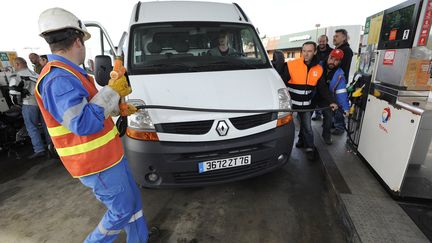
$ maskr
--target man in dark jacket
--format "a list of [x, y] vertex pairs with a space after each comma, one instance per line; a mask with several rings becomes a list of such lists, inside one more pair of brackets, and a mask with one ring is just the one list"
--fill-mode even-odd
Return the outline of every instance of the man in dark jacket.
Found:
[[[333, 43], [335, 46], [335, 48], [342, 50], [344, 54], [344, 56], [340, 64], [340, 69], [341, 67], [344, 72], [345, 76], [345, 79], [348, 83], [349, 79], [349, 75], [350, 67], [353, 55], [353, 52], [348, 43], [348, 34], [346, 30], [344, 29], [337, 29], [336, 31], [335, 29], [335, 34], [333, 37]], [[331, 133], [335, 135], [340, 135], [344, 133], [345, 129], [345, 119], [340, 112], [336, 113], [334, 118], [335, 120], [334, 124], [335, 128], [335, 130]]]
[[[315, 42], [308, 41], [304, 43], [302, 47], [302, 57], [291, 61], [287, 63], [287, 68], [282, 76], [289, 90], [292, 102], [293, 109], [311, 109], [316, 106], [312, 103], [312, 99], [315, 93], [319, 93], [320, 95], [329, 105], [334, 111], [338, 107], [334, 98], [330, 92], [322, 76], [323, 70], [319, 64], [319, 60], [316, 54], [317, 52], [317, 47]], [[312, 112], [308, 111], [303, 112], [297, 112], [300, 124], [300, 129], [298, 142], [296, 143], [296, 147], [301, 148], [305, 148], [307, 157], [310, 160], [316, 160], [316, 150], [314, 144], [313, 133], [311, 125], [311, 118]]]
[[317, 55], [319, 58], [320, 62], [324, 62], [328, 60], [327, 59], [330, 53], [333, 49], [328, 44], [328, 37], [325, 35], [321, 35], [318, 39], [318, 44]]
[[335, 46], [335, 48], [342, 50], [344, 54], [344, 56], [341, 62], [340, 66], [344, 72], [346, 81], [348, 81], [350, 68], [351, 63], [353, 55], [353, 52], [348, 42], [348, 34], [346, 30], [344, 29], [337, 29], [336, 31], [335, 29], [335, 34], [333, 37], [333, 43]]
[[[328, 45], [328, 37], [325, 35], [321, 35], [318, 39], [318, 44], [317, 55], [319, 58], [320, 63], [322, 63], [326, 62], [328, 57], [330, 53], [333, 49]], [[322, 115], [321, 111], [315, 111], [313, 115], [312, 116], [312, 120], [320, 120]]]

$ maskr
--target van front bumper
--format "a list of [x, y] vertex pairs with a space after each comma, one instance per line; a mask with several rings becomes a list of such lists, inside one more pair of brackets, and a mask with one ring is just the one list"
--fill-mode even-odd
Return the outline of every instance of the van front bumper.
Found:
[[[152, 188], [175, 187], [189, 187], [210, 185], [240, 180], [267, 173], [280, 167], [288, 161], [292, 150], [295, 130], [293, 121], [283, 126], [275, 128], [271, 130], [249, 136], [236, 139], [212, 142], [165, 142], [143, 141], [124, 136], [123, 141], [127, 158], [136, 182], [142, 186]], [[248, 165], [222, 169], [200, 173], [198, 166], [199, 162], [243, 156], [244, 155], [251, 155], [251, 163]]]

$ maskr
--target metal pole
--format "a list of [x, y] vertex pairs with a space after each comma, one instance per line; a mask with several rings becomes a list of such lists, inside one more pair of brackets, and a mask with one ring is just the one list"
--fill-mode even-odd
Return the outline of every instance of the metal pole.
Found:
[[316, 39], [315, 37], [317, 43], [318, 41], [318, 29], [320, 26], [320, 24], [317, 24], [315, 25], [316, 29]]

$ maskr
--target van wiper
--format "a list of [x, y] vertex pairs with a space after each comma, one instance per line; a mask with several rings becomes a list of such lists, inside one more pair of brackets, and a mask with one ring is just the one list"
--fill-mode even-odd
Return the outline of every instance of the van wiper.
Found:
[[207, 67], [216, 66], [232, 65], [234, 64], [226, 60], [222, 60], [224, 61], [208, 62], [210, 63], [198, 64], [191, 67], [195, 68]]
[[182, 68], [189, 67], [188, 65], [181, 63], [161, 63], [159, 64], [154, 64], [148, 65], [144, 65], [143, 68], [161, 68], [168, 67], [166, 68], [178, 67]]
[[227, 70], [246, 69], [257, 69], [259, 68], [255, 65], [242, 62], [218, 61], [219, 62], [214, 62], [197, 65], [192, 66], [191, 68], [197, 69], [210, 70], [221, 70], [223, 67], [223, 70]]

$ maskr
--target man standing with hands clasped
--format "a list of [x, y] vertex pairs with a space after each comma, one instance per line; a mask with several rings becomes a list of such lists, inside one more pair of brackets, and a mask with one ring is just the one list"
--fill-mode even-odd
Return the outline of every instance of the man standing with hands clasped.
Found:
[[[48, 62], [40, 74], [36, 88], [36, 98], [58, 154], [65, 167], [74, 178], [79, 178], [84, 185], [92, 189], [97, 199], [106, 205], [107, 211], [98, 225], [86, 238], [84, 242], [113, 242], [123, 228], [127, 234], [127, 242], [147, 242], [148, 232], [142, 209], [141, 194], [132, 177], [117, 129], [111, 118], [111, 114], [118, 114], [118, 105], [120, 97], [128, 95], [131, 91], [124, 76], [111, 80], [109, 85], [104, 87], [99, 92], [95, 87], [93, 79], [79, 66], [84, 63], [86, 51], [84, 43], [90, 36], [82, 22], [75, 15], [61, 8], [51, 8], [41, 13], [39, 20], [40, 35], [46, 40], [53, 54], [48, 55]], [[135, 112], [136, 108], [130, 105], [127, 110], [129, 115]]]
[[[344, 52], [338, 49], [333, 49], [330, 54], [326, 61], [323, 64], [323, 77], [327, 85], [329, 90], [337, 100], [337, 103], [339, 107], [334, 113], [340, 113], [339, 115], [343, 117], [348, 113], [350, 108], [349, 103], [344, 72], [339, 66], [344, 56]], [[331, 129], [333, 121], [333, 112], [327, 109], [328, 110], [323, 110], [324, 119], [323, 122], [323, 129], [322, 136], [326, 144], [328, 145], [332, 144], [331, 133]], [[326, 107], [327, 105], [322, 98], [321, 100], [318, 94], [314, 99], [319, 107]]]

